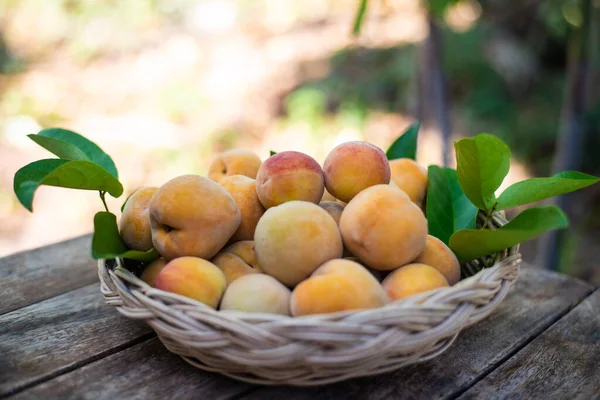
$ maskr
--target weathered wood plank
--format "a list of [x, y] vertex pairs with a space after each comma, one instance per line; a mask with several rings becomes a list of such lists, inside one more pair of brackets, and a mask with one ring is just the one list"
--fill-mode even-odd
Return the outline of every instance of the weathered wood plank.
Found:
[[100, 293], [98, 284], [92, 284], [64, 294], [0, 316], [0, 397], [73, 369], [87, 362], [102, 357], [151, 337], [151, 329], [142, 322], [129, 320], [123, 317], [112, 308], [106, 305]]
[[572, 398], [585, 399], [600, 398], [600, 290], [597, 290], [585, 300], [499, 368], [495, 370], [463, 394], [460, 399], [489, 398], [534, 398], [557, 399]]
[[167, 351], [157, 338], [147, 341], [112, 355], [16, 395], [10, 400], [25, 399], [92, 399], [96, 400], [131, 399], [147, 400], [154, 399], [191, 399], [216, 400], [238, 395], [252, 388], [251, 386], [225, 377], [218, 374], [205, 372], [192, 367], [177, 356]]
[[90, 255], [91, 235], [86, 235], [71, 240], [0, 258], [0, 314], [12, 311], [39, 301], [47, 299], [70, 290], [76, 289], [97, 281], [97, 265]]
[[421, 364], [406, 367], [395, 372], [372, 377], [362, 378], [322, 387], [297, 389], [281, 387], [261, 388], [249, 394], [249, 399], [275, 399], [291, 397], [295, 399], [377, 399], [400, 398], [404, 399], [421, 398], [448, 398], [462, 392], [474, 382], [491, 371], [562, 316], [571, 308], [591, 292], [593, 288], [585, 283], [557, 274], [545, 271], [523, 269], [520, 278], [505, 300], [489, 318], [462, 332], [456, 342], [448, 351], [437, 358]]

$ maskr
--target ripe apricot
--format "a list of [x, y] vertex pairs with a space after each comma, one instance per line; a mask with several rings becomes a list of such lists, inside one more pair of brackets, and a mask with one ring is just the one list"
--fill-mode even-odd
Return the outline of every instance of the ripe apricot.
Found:
[[289, 201], [300, 200], [318, 204], [324, 193], [324, 179], [321, 167], [311, 156], [295, 151], [284, 151], [271, 156], [261, 165], [256, 178], [256, 188], [259, 199], [265, 208], [273, 207]]
[[155, 187], [144, 187], [135, 191], [128, 199], [123, 210], [119, 223], [119, 227], [120, 235], [127, 247], [134, 250], [147, 251], [153, 247], [149, 213], [149, 205], [153, 195], [159, 189]]
[[256, 193], [256, 184], [254, 179], [241, 175], [231, 175], [220, 180], [219, 183], [233, 198], [241, 213], [241, 222], [237, 230], [231, 238], [231, 241], [253, 240], [257, 223], [264, 213], [265, 209], [262, 205]]
[[349, 202], [342, 213], [339, 226], [345, 245], [352, 254], [358, 257], [369, 266], [378, 270], [390, 270], [406, 264], [416, 258], [425, 248], [427, 233], [427, 222], [420, 208], [413, 203], [404, 192], [388, 184], [372, 186], [366, 189]]
[[291, 302], [291, 311], [293, 316], [330, 313], [332, 312], [381, 307], [389, 302], [389, 299], [379, 282], [362, 266], [356, 262], [345, 259], [336, 259], [327, 262], [320, 267], [307, 279], [296, 286], [292, 293]]
[[424, 251], [412, 262], [415, 263], [420, 263], [432, 266], [442, 273], [450, 285], [453, 285], [460, 280], [461, 272], [460, 264], [454, 253], [440, 240], [434, 236], [428, 235]]
[[283, 315], [289, 315], [291, 291], [281, 283], [274, 278], [264, 274], [255, 274], [241, 277], [229, 285], [225, 292], [220, 306], [220, 310], [230, 310], [255, 313], [267, 313]]
[[228, 285], [240, 277], [251, 274], [258, 274], [259, 272], [242, 260], [239, 256], [226, 252], [222, 251], [210, 261], [218, 267], [219, 267], [225, 276]]
[[184, 256], [191, 256], [209, 259], [215, 255], [229, 240], [241, 224], [241, 213], [234, 200], [228, 192], [212, 180], [196, 175], [185, 175], [170, 180], [158, 189], [151, 200], [149, 209], [152, 232], [152, 241], [157, 251], [167, 259], [171, 259]]
[[390, 166], [385, 154], [382, 150], [375, 146], [366, 142], [355, 141], [341, 144], [333, 149], [326, 158], [323, 167], [326, 189], [330, 193], [336, 198], [344, 202], [348, 202], [363, 190], [371, 186], [382, 184], [388, 184], [390, 181]]
[[218, 267], [208, 261], [195, 257], [180, 257], [169, 262], [156, 277], [155, 284], [156, 288], [188, 297], [203, 303], [213, 308], [217, 308], [226, 287], [226, 280], [224, 275]]
[[450, 286], [442, 274], [436, 269], [427, 265], [414, 263], [403, 266], [394, 271], [383, 280], [382, 285], [391, 300], [398, 300], [418, 293], [425, 292], [438, 288]]
[[150, 286], [155, 287], [155, 280], [158, 275], [166, 265], [167, 263], [164, 258], [160, 257], [149, 264], [143, 271], [140, 277], [143, 281], [150, 285]]
[[255, 242], [252, 240], [248, 240], [246, 241], [242, 241], [236, 242], [224, 248], [221, 252], [225, 252], [233, 254], [241, 258], [244, 262], [260, 272], [262, 272], [262, 268], [261, 268], [256, 256], [255, 246]]
[[217, 183], [223, 178], [227, 176], [238, 175], [243, 175], [253, 179], [255, 179], [258, 171], [262, 163], [261, 159], [253, 152], [243, 149], [230, 149], [215, 157], [209, 168], [208, 177]]
[[400, 158], [389, 162], [391, 170], [391, 180], [395, 183], [397, 187], [404, 191], [410, 198], [414, 202], [418, 205], [422, 206], [427, 190], [428, 180], [427, 170], [419, 165], [414, 160], [406, 158]]
[[255, 234], [255, 247], [256, 255], [260, 265], [264, 272], [274, 277], [287, 286], [294, 286], [308, 276], [319, 266], [330, 259], [339, 258], [343, 252], [342, 240], [336, 223], [327, 212], [315, 204], [301, 201], [291, 201], [275, 207], [268, 209], [259, 222]]

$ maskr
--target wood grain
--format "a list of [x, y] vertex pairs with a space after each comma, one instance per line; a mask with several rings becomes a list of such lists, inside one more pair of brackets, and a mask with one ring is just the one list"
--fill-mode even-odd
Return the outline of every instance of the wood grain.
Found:
[[580, 281], [546, 271], [523, 269], [518, 281], [505, 300], [489, 318], [462, 332], [454, 345], [439, 357], [425, 363], [404, 368], [392, 373], [357, 379], [323, 387], [299, 389], [281, 387], [261, 388], [249, 394], [250, 399], [277, 399], [291, 397], [295, 399], [387, 399], [391, 398], [414, 399], [449, 398], [463, 391], [480, 378], [488, 373], [562, 316], [592, 291], [592, 287]]
[[86, 235], [71, 240], [0, 258], [0, 314], [6, 313], [34, 303], [86, 285], [97, 281], [97, 264], [90, 256], [91, 235]]
[[131, 399], [149, 400], [154, 399], [191, 399], [214, 400], [238, 396], [252, 387], [217, 374], [205, 372], [192, 367], [177, 356], [167, 351], [157, 338], [147, 341], [112, 355], [16, 395], [10, 400], [25, 399], [92, 399], [96, 400]]
[[504, 364], [479, 382], [460, 397], [462, 399], [482, 398], [486, 399], [497, 398], [592, 399], [600, 398], [600, 290], [597, 290], [584, 301]]
[[143, 323], [126, 319], [105, 303], [99, 291], [99, 284], [93, 284], [0, 316], [0, 397], [7, 394], [70, 370], [94, 359], [101, 357], [150, 337], [150, 328]]

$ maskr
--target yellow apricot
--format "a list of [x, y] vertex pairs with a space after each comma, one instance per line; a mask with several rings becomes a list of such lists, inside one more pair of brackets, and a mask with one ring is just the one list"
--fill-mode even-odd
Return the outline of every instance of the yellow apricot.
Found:
[[263, 272], [274, 277], [287, 286], [294, 286], [308, 276], [318, 267], [328, 260], [341, 257], [343, 251], [342, 240], [336, 223], [327, 212], [315, 204], [302, 201], [291, 201], [273, 208], [269, 208], [258, 223], [255, 234], [255, 247], [256, 255]]
[[440, 240], [434, 236], [428, 235], [424, 251], [412, 262], [415, 263], [420, 263], [432, 266], [442, 273], [450, 285], [453, 285], [460, 280], [461, 272], [460, 264], [454, 253]]
[[217, 183], [223, 178], [227, 176], [238, 175], [243, 175], [253, 179], [255, 179], [258, 171], [262, 163], [261, 159], [253, 152], [243, 149], [230, 149], [215, 157], [209, 168], [208, 177]]
[[219, 183], [233, 198], [241, 213], [241, 222], [239, 227], [230, 239], [232, 241], [253, 240], [257, 223], [264, 213], [265, 209], [262, 205], [256, 193], [256, 184], [254, 179], [241, 175], [231, 175], [220, 180]]
[[143, 281], [150, 285], [150, 286], [155, 287], [155, 280], [158, 275], [166, 265], [167, 263], [165, 259], [161, 257], [155, 260], [148, 265], [143, 271], [140, 277]]
[[289, 201], [300, 200], [318, 204], [324, 192], [324, 179], [321, 167], [313, 158], [303, 153], [292, 151], [284, 151], [271, 156], [261, 165], [256, 178], [256, 188], [259, 199], [265, 208], [273, 207]]
[[406, 265], [394, 271], [384, 279], [382, 285], [391, 300], [398, 300], [415, 294], [429, 291], [437, 288], [449, 286], [447, 281], [443, 275], [436, 269], [430, 266], [423, 264], [417, 264], [416, 263]]
[[290, 290], [274, 278], [264, 274], [255, 274], [243, 276], [231, 283], [226, 290], [220, 306], [220, 310], [229, 310], [256, 313], [266, 313], [284, 315], [290, 315], [290, 298], [291, 294]]
[[406, 264], [416, 258], [425, 248], [427, 233], [427, 222], [423, 213], [408, 197], [404, 192], [387, 184], [370, 187], [358, 194], [345, 208], [340, 219], [340, 229], [345, 245], [352, 254], [358, 257], [369, 266], [378, 270], [390, 270]]
[[158, 289], [174, 293], [194, 299], [207, 305], [213, 308], [217, 307], [226, 288], [226, 278], [220, 269], [216, 266], [208, 261], [195, 257], [180, 257], [169, 262], [156, 277], [155, 286]]
[[366, 142], [355, 141], [341, 144], [333, 149], [326, 158], [323, 168], [326, 188], [335, 198], [344, 202], [348, 202], [363, 190], [371, 186], [382, 184], [388, 184], [390, 181], [390, 166], [385, 154], [382, 150], [375, 146]]
[[343, 259], [352, 261], [357, 263], [364, 267], [367, 271], [373, 275], [377, 281], [381, 282], [385, 276], [385, 272], [374, 269], [365, 264], [357, 257], [351, 255], [349, 256], [344, 256]]
[[119, 227], [120, 235], [127, 247], [134, 250], [147, 251], [153, 247], [149, 213], [149, 205], [152, 197], [159, 188], [153, 187], [144, 187], [135, 191], [128, 199], [123, 210], [119, 223]]
[[390, 301], [379, 282], [362, 266], [356, 262], [344, 259], [336, 259], [327, 262], [320, 267], [307, 279], [298, 284], [292, 293], [291, 302], [291, 311], [293, 316], [330, 313], [334, 312], [381, 307]]
[[150, 218], [152, 230], [152, 240], [155, 248], [166, 260], [184, 256], [191, 256], [209, 259], [215, 255], [229, 240], [241, 224], [241, 214], [232, 196], [224, 189], [212, 180], [196, 175], [185, 175], [173, 179], [162, 185], [154, 195], [150, 203]]
[[253, 268], [236, 255], [225, 252], [221, 252], [210, 261], [218, 267], [219, 267], [225, 276], [228, 285], [240, 277], [250, 274], [257, 274], [260, 272]]
[[389, 162], [391, 170], [391, 180], [395, 183], [397, 187], [404, 191], [410, 198], [414, 202], [418, 205], [422, 206], [426, 194], [428, 183], [428, 179], [427, 170], [419, 165], [414, 160], [406, 158], [400, 158]]
[[255, 248], [255, 244], [253, 240], [248, 240], [246, 241], [242, 241], [236, 242], [224, 248], [221, 252], [225, 252], [233, 254], [241, 258], [244, 262], [260, 272], [262, 272], [262, 269], [260, 265], [256, 256]]

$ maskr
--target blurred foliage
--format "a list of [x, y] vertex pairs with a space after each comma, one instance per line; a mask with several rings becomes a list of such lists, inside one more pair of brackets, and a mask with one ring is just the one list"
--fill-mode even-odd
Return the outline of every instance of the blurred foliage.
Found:
[[404, 47], [396, 47], [385, 49], [370, 49], [360, 48], [344, 49], [335, 54], [330, 61], [331, 71], [325, 78], [306, 83], [289, 94], [286, 99], [287, 117], [294, 119], [298, 117], [312, 121], [318, 119], [323, 112], [340, 114], [342, 119], [355, 127], [360, 127], [370, 110], [381, 110], [393, 112], [407, 108], [410, 100], [406, 93], [415, 72], [416, 64], [416, 49], [412, 44]]
[[[577, 19], [567, 14], [578, 7], [579, 1], [565, 1], [551, 0], [534, 7], [524, 7], [519, 12], [527, 13], [512, 24], [503, 19], [507, 16], [505, 2], [483, 1], [483, 6], [490, 5], [477, 25], [465, 32], [457, 32], [447, 27], [443, 27], [444, 69], [449, 86], [450, 106], [459, 131], [469, 133], [488, 132], [496, 134], [508, 143], [516, 157], [528, 163], [535, 174], [549, 174], [559, 125], [566, 80], [566, 56], [568, 35]], [[410, 112], [416, 93], [414, 86], [417, 64], [417, 48], [413, 44], [388, 48], [352, 48], [341, 50], [330, 59], [331, 71], [325, 78], [306, 83], [288, 96], [288, 100], [293, 99], [294, 109], [311, 108], [318, 114], [325, 102], [327, 112], [337, 113], [344, 109], [343, 105], [349, 101], [361, 116], [374, 110]], [[599, 135], [590, 135], [585, 170], [596, 173], [599, 167], [593, 149], [600, 145]], [[589, 129], [597, 129], [600, 124], [600, 104], [589, 112], [586, 122]], [[439, 14], [455, 1], [441, 1], [428, 4]], [[508, 66], [499, 64], [493, 51], [502, 52], [509, 58]], [[305, 91], [319, 94], [318, 104], [304, 95]], [[516, 47], [515, 52], [506, 54], [506, 47]], [[530, 29], [536, 34], [522, 35], [524, 29]], [[525, 64], [519, 55], [525, 55], [531, 65]], [[523, 19], [528, 20], [529, 28], [520, 24]], [[511, 69], [510, 56], [515, 58]]]
[[[516, 156], [531, 164], [535, 173], [548, 174], [558, 129], [565, 81], [565, 58], [568, 36], [582, 21], [581, 0], [553, 0], [513, 3], [509, 8], [503, 0], [469, 0], [478, 4], [484, 11], [475, 27], [462, 33], [443, 27], [444, 69], [448, 79], [451, 108], [456, 127], [465, 132], [490, 131], [500, 136], [514, 149]], [[335, 127], [328, 129], [361, 128], [372, 110], [411, 112], [415, 102], [418, 53], [415, 44], [387, 48], [349, 48], [341, 50], [330, 59], [330, 73], [323, 79], [306, 83], [289, 94], [284, 102], [285, 114], [284, 124], [307, 123], [315, 136], [333, 119]], [[66, 44], [67, 51], [79, 62], [86, 63], [104, 54], [134, 50], [146, 41], [139, 37], [158, 28], [173, 26], [186, 28], [186, 20], [200, 3], [192, 0], [140, 0], [128, 2], [84, 0], [0, 0], [0, 22], [19, 20], [12, 14], [28, 10], [44, 14], [46, 23], [38, 27], [44, 37], [29, 56], [42, 57], [60, 44]], [[162, 89], [161, 98], [162, 107], [171, 120], [177, 121], [202, 112], [209, 99], [199, 99], [194, 87], [186, 85], [185, 81], [177, 81]], [[509, 46], [518, 47], [536, 62], [532, 76], [525, 76], [515, 85], [487, 52], [497, 39], [508, 35], [511, 39]], [[45, 125], [60, 122], [61, 116], [39, 113], [31, 99], [10, 91], [4, 92], [4, 114], [40, 115], [40, 122]], [[265, 0], [241, 0], [237, 2], [239, 24], [245, 24], [251, 17], [264, 13]], [[468, 0], [422, 0], [422, 4], [441, 22], [449, 9]], [[0, 70], [4, 72], [18, 71], [26, 61], [13, 57], [0, 35]], [[287, 7], [294, 19], [301, 20], [309, 15], [315, 1], [295, 3]], [[359, 26], [372, 4], [364, 0], [355, 0], [355, 23]], [[600, 103], [588, 115], [587, 123], [591, 130], [600, 123]], [[587, 148], [597, 146], [600, 139], [591, 134]]]
[[7, 46], [0, 32], [0, 74], [10, 74], [20, 72], [23, 70], [23, 63], [12, 55]]
[[483, 55], [487, 32], [483, 29], [477, 28], [460, 35], [449, 30], [444, 31], [445, 45], [445, 67], [453, 96], [453, 104], [465, 126], [467, 132], [476, 132], [485, 131], [494, 133], [507, 142], [516, 156], [530, 162], [534, 170], [539, 174], [548, 174], [552, 159], [554, 145], [558, 130], [564, 90], [565, 74], [563, 70], [540, 69], [525, 92], [516, 94], [512, 92], [505, 79]]
[[564, 7], [566, 6], [567, 10], [572, 9], [573, 6], [577, 7], [576, 3], [580, 1], [548, 0], [539, 4], [538, 15], [539, 19], [543, 22], [549, 35], [560, 40], [565, 38], [569, 29], [569, 24], [563, 12]]
[[427, 0], [423, 2], [431, 14], [438, 16], [442, 16], [447, 9], [451, 6], [455, 4], [460, 2], [462, 0]]

